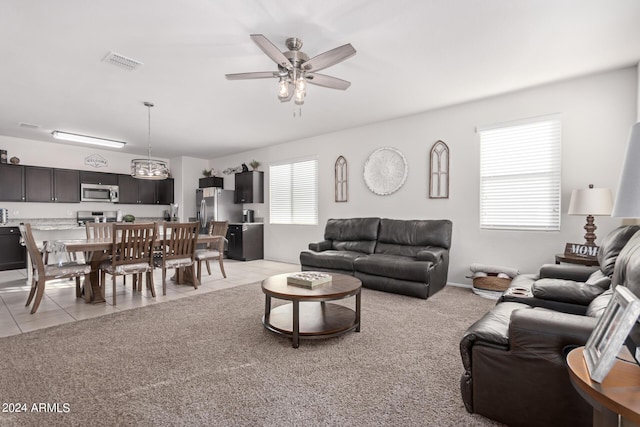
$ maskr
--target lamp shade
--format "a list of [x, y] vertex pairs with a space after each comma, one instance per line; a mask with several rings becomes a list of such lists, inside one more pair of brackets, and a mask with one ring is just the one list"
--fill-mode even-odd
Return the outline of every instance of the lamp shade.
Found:
[[590, 188], [573, 190], [569, 206], [568, 213], [570, 215], [610, 215], [611, 213], [613, 204], [611, 190], [607, 188], [593, 188], [591, 185]]
[[615, 203], [612, 214], [613, 217], [630, 218], [640, 218], [640, 167], [638, 167], [640, 160], [640, 121], [631, 127], [631, 129], [623, 166], [619, 182]]

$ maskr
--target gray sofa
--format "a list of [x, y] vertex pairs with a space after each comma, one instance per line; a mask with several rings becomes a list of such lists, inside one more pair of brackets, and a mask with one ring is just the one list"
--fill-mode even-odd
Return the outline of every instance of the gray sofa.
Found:
[[452, 229], [452, 222], [448, 220], [402, 220], [371, 218], [351, 218], [349, 219], [329, 219], [326, 225], [323, 241], [309, 244], [309, 249], [300, 253], [301, 270], [306, 271], [324, 271], [352, 275], [360, 279], [364, 287], [389, 292], [407, 295], [426, 299], [444, 287], [447, 281]]

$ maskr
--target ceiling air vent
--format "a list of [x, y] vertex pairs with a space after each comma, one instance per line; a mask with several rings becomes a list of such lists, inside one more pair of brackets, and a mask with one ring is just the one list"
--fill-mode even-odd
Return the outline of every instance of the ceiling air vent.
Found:
[[30, 129], [37, 129], [41, 126], [40, 125], [29, 123], [24, 122], [20, 122], [19, 125], [20, 127]]
[[114, 52], [110, 52], [104, 57], [103, 61], [127, 70], [131, 71], [136, 69], [143, 64], [142, 62], [129, 58]]

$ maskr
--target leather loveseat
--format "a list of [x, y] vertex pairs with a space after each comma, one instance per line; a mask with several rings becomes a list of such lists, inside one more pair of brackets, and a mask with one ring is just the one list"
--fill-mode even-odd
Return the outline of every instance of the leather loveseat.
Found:
[[309, 249], [300, 253], [301, 270], [306, 271], [325, 271], [353, 275], [361, 280], [364, 287], [426, 299], [444, 287], [447, 281], [452, 229], [452, 223], [448, 220], [403, 220], [372, 218], [351, 218], [349, 219], [329, 219], [326, 225], [323, 241], [309, 244]]
[[602, 240], [598, 256], [600, 267], [592, 268], [573, 265], [544, 265], [538, 274], [518, 275], [493, 309], [468, 328], [459, 345], [464, 369], [460, 382], [462, 397], [467, 410], [512, 426], [592, 426], [594, 409], [579, 395], [570, 382], [566, 364], [566, 354], [571, 348], [585, 344], [611, 297], [615, 286], [625, 286], [640, 297], [640, 226], [620, 226]]

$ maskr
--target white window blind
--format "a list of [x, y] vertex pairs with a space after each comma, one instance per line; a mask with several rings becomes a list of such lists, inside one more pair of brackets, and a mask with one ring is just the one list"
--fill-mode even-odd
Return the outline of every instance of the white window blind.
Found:
[[547, 231], [555, 231], [560, 229], [561, 155], [561, 124], [559, 115], [554, 115], [526, 120], [480, 129], [480, 225], [481, 229], [539, 230]]
[[317, 160], [308, 160], [276, 165], [271, 165], [269, 169], [270, 181], [270, 224], [302, 224], [317, 225], [318, 219]]

